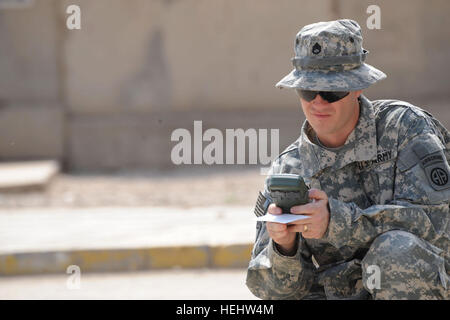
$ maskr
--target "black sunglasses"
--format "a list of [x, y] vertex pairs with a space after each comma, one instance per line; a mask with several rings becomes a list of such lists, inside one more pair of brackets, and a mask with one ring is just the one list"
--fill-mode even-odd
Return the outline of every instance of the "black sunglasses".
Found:
[[318, 93], [324, 100], [325, 100], [330, 103], [336, 102], [336, 101], [340, 100], [345, 97], [349, 94], [349, 92], [341, 91], [314, 91], [297, 89], [297, 91], [300, 97], [309, 102], [315, 99]]

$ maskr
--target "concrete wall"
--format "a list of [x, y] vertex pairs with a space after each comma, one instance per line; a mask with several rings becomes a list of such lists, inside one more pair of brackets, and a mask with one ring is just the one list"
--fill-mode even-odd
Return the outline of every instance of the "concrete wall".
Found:
[[[281, 147], [289, 143], [302, 118], [295, 95], [291, 91], [275, 89], [274, 84], [290, 71], [294, 36], [303, 25], [314, 22], [342, 18], [353, 18], [363, 27], [364, 47], [371, 52], [367, 62], [386, 72], [389, 78], [367, 90], [369, 98], [399, 98], [411, 101], [445, 98], [450, 94], [448, 82], [450, 49], [448, 33], [450, 22], [446, 15], [450, 8], [450, 2], [443, 0], [419, 0], [379, 1], [351, 0], [343, 1], [245, 0], [237, 2], [226, 0], [36, 0], [30, 9], [0, 10], [0, 132], [5, 134], [0, 142], [0, 159], [15, 159], [39, 157], [53, 157], [64, 159], [69, 168], [170, 167], [170, 132], [179, 126], [191, 130], [194, 120], [202, 120], [218, 128], [256, 127], [281, 128]], [[82, 30], [68, 30], [65, 26], [66, 6], [77, 3], [81, 8]], [[366, 27], [367, 7], [375, 3], [381, 7], [381, 30], [370, 30]], [[40, 129], [33, 128], [21, 115], [25, 112], [32, 120], [37, 109], [42, 110]]]
[[0, 160], [18, 159], [63, 158], [63, 109], [61, 104], [60, 87], [60, 77], [58, 63], [60, 53], [58, 49], [58, 30], [56, 22], [56, 1], [44, 1], [36, 1], [31, 8], [0, 10]]

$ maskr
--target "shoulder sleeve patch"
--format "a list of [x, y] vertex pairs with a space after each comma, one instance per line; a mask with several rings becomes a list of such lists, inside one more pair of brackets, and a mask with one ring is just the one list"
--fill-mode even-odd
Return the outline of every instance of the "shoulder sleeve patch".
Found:
[[421, 159], [421, 165], [425, 172], [428, 180], [433, 189], [437, 191], [444, 190], [450, 187], [449, 177], [450, 173], [450, 169], [448, 164], [442, 151], [439, 151], [434, 153], [427, 155]]
[[434, 190], [438, 191], [446, 189], [450, 187], [449, 179], [450, 169], [442, 149], [434, 152], [422, 144], [420, 144], [413, 147], [414, 152], [420, 160], [421, 167], [425, 170], [426, 176], [430, 184]]
[[409, 169], [417, 164], [421, 166], [424, 171], [430, 185], [434, 190], [439, 191], [450, 188], [450, 183], [449, 179], [450, 173], [450, 168], [447, 162], [444, 152], [445, 148], [435, 135], [427, 134], [419, 141], [412, 144], [411, 146], [404, 149], [398, 159], [397, 165], [400, 171], [402, 172]]

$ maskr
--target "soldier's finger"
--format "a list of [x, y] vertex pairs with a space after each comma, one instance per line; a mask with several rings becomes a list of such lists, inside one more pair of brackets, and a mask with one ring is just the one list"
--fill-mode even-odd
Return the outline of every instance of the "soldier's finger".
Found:
[[289, 225], [288, 227], [288, 231], [291, 232], [302, 232], [300, 233], [304, 234], [311, 231], [311, 225], [308, 225], [308, 228], [306, 232], [305, 229], [305, 225]]
[[277, 240], [279, 240], [284, 238], [289, 234], [288, 229], [285, 229], [281, 231], [269, 231], [269, 235], [272, 239]]
[[311, 188], [308, 193], [309, 198], [319, 200], [328, 200], [328, 196], [327, 195], [324, 191], [317, 189]]
[[277, 241], [275, 242], [279, 242], [281, 241], [288, 236], [289, 233], [288, 230], [283, 231], [285, 232], [279, 232], [269, 233], [269, 236], [273, 239]]
[[318, 212], [319, 206], [317, 202], [313, 202], [303, 205], [293, 206], [290, 211], [294, 214], [306, 214], [304, 215], [313, 214], [317, 212]]
[[282, 212], [281, 208], [276, 206], [273, 202], [272, 204], [270, 204], [268, 208], [268, 212], [271, 214], [281, 214]]
[[285, 231], [287, 228], [288, 227], [284, 224], [273, 222], [267, 222], [267, 228], [269, 231], [276, 232]]

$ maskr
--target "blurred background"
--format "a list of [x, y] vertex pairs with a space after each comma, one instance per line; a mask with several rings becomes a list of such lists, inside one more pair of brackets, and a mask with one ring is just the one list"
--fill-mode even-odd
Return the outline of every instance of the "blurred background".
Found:
[[[170, 138], [175, 129], [184, 128], [193, 133], [195, 120], [202, 121], [203, 129], [216, 128], [223, 132], [229, 128], [279, 129], [280, 152], [297, 138], [304, 118], [296, 94], [289, 90], [276, 89], [274, 84], [290, 71], [295, 34], [306, 24], [343, 18], [355, 19], [363, 29], [364, 48], [370, 51], [367, 62], [385, 72], [389, 77], [363, 92], [370, 99], [402, 99], [426, 109], [449, 128], [450, 21], [447, 17], [450, 5], [446, 0], [363, 1], [359, 0], [242, 0], [0, 0], [0, 299], [47, 298], [248, 299], [255, 298], [245, 287], [245, 271], [255, 234], [252, 207], [265, 178], [260, 172], [261, 165], [175, 165], [170, 158], [175, 143]], [[81, 10], [81, 30], [69, 30], [66, 25], [69, 5], [78, 5]], [[369, 29], [367, 23], [373, 13], [366, 11], [371, 4], [380, 7], [380, 29]], [[81, 273], [81, 289], [71, 286]]]

